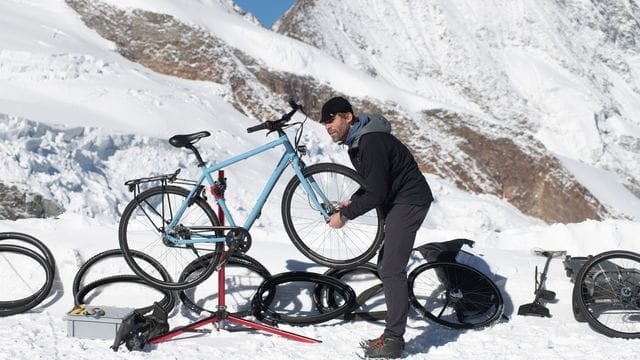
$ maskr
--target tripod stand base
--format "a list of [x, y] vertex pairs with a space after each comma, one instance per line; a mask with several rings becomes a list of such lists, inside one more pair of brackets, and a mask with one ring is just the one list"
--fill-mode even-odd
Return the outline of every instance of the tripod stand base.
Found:
[[178, 328], [160, 336], [149, 340], [149, 343], [155, 344], [163, 342], [185, 333], [191, 332], [201, 327], [212, 323], [229, 321], [243, 326], [281, 336], [290, 340], [306, 343], [321, 343], [321, 341], [311, 338], [258, 323], [226, 314], [223, 316], [216, 315], [203, 319], [191, 324]]

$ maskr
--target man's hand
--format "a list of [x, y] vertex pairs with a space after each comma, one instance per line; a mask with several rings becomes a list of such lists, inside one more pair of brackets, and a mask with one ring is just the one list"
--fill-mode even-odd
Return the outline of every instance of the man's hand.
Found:
[[340, 212], [335, 212], [337, 213], [332, 214], [327, 223], [331, 228], [338, 229], [342, 228], [345, 224], [344, 220], [343, 222], [342, 220]]

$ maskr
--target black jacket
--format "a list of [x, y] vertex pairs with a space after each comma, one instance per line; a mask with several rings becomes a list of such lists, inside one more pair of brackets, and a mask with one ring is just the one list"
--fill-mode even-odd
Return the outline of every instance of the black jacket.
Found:
[[383, 117], [378, 115], [368, 115], [369, 122], [362, 130], [348, 151], [350, 158], [355, 169], [365, 180], [365, 187], [352, 196], [352, 203], [341, 210], [341, 214], [348, 219], [353, 219], [380, 205], [385, 215], [394, 204], [426, 205], [434, 201], [429, 185], [420, 171], [416, 162], [409, 150], [394, 136], [390, 134], [390, 127], [387, 120]]

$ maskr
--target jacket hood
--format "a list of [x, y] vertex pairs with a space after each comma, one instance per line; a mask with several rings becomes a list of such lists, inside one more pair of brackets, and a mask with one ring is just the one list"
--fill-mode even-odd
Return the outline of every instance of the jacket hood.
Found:
[[380, 132], [391, 133], [391, 126], [388, 120], [384, 116], [377, 114], [360, 114], [358, 117], [360, 122], [364, 120], [364, 119], [368, 118], [368, 122], [361, 130], [356, 136], [355, 140], [353, 142], [349, 147], [350, 149], [359, 147], [360, 138], [364, 135], [369, 133]]

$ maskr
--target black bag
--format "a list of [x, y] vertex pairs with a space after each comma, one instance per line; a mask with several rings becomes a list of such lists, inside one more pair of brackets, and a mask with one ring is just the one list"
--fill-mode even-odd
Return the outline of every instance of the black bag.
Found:
[[456, 262], [455, 257], [464, 245], [468, 245], [469, 247], [473, 247], [474, 241], [467, 239], [455, 239], [443, 242], [434, 242], [425, 244], [416, 248], [422, 255], [427, 262], [434, 262], [438, 261], [449, 262]]
[[126, 347], [129, 351], [137, 350], [139, 351], [143, 350], [144, 346], [149, 340], [159, 336], [167, 332], [169, 328], [167, 317], [167, 312], [156, 302], [150, 315], [145, 315], [136, 310], [128, 316], [124, 318], [118, 330], [113, 344], [111, 347], [115, 352], [124, 343]]

